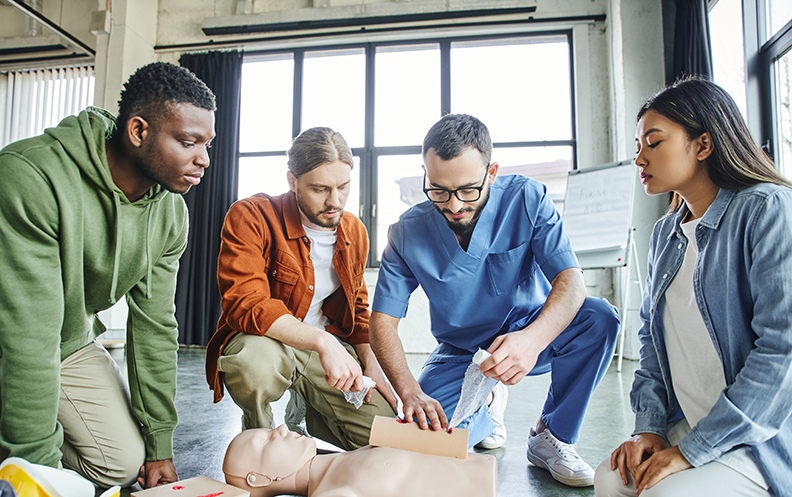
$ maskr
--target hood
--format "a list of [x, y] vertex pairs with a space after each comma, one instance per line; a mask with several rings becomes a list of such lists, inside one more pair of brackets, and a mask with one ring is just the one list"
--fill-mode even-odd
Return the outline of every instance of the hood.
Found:
[[123, 246], [123, 232], [120, 228], [121, 205], [125, 204], [145, 207], [148, 211], [146, 228], [147, 288], [147, 297], [151, 296], [151, 279], [153, 267], [150, 246], [151, 235], [150, 231], [153, 206], [149, 205], [164, 198], [168, 193], [161, 185], [156, 184], [140, 199], [131, 203], [124, 193], [115, 185], [110, 172], [106, 154], [106, 141], [112, 137], [116, 130], [116, 118], [104, 109], [88, 107], [77, 115], [64, 118], [57, 127], [46, 129], [44, 133], [58, 141], [65, 151], [91, 182], [111, 199], [114, 207], [114, 263], [111, 290], [108, 300], [113, 305], [120, 297], [116, 295], [119, 274], [121, 250]]
[[[106, 110], [94, 107], [88, 107], [77, 115], [64, 118], [57, 127], [46, 129], [44, 133], [52, 137], [59, 142], [65, 151], [92, 182], [109, 196], [119, 196], [122, 203], [130, 203], [124, 194], [115, 184], [110, 173], [106, 155], [106, 141], [110, 139], [116, 131], [116, 118]], [[145, 204], [159, 200], [168, 193], [163, 187], [156, 183], [143, 197], [133, 204]]]

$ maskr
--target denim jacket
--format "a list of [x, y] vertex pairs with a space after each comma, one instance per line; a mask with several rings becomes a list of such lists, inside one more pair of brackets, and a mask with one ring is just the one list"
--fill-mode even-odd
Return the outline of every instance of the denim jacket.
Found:
[[[777, 495], [792, 496], [792, 314], [792, 190], [771, 184], [761, 184], [737, 191], [721, 190], [699, 223], [695, 233], [699, 250], [694, 273], [694, 291], [697, 304], [724, 368], [726, 387], [709, 413], [679, 442], [680, 451], [693, 466], [698, 467], [741, 445], [750, 445], [768, 481]], [[652, 433], [665, 436], [667, 424], [683, 416], [673, 389], [663, 331], [662, 313], [666, 290], [683, 261], [687, 243], [680, 226], [688, 211], [684, 205], [679, 211], [667, 215], [656, 223], [651, 239], [646, 287], [640, 311], [642, 326], [639, 331], [640, 361], [631, 392], [631, 404], [636, 416], [635, 433]]]

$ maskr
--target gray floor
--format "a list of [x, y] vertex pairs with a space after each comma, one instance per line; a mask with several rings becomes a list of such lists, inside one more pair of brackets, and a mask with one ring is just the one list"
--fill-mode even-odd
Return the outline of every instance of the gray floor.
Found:
[[[227, 395], [219, 404], [212, 404], [212, 396], [204, 377], [204, 350], [199, 348], [182, 348], [179, 352], [177, 397], [176, 402], [180, 422], [174, 436], [175, 464], [181, 479], [202, 475], [223, 481], [222, 462], [225, 450], [230, 440], [241, 430], [240, 410]], [[579, 489], [567, 487], [554, 481], [547, 472], [531, 465], [526, 460], [525, 452], [528, 430], [538, 419], [550, 379], [549, 375], [526, 378], [517, 385], [509, 387], [509, 399], [505, 416], [508, 433], [507, 443], [500, 449], [482, 452], [493, 454], [498, 460], [499, 497], [554, 496], [594, 496], [593, 488]], [[629, 436], [633, 422], [628, 397], [636, 362], [625, 360], [623, 371], [617, 374], [615, 360], [594, 396], [588, 410], [576, 448], [581, 457], [595, 467], [620, 443]], [[412, 371], [417, 374], [426, 356], [412, 354], [408, 357]], [[276, 424], [281, 424], [288, 395], [274, 406]], [[320, 449], [328, 445], [319, 443]]]

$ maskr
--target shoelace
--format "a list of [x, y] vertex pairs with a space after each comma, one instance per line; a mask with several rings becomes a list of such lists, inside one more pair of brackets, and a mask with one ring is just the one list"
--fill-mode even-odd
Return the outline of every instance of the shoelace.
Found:
[[562, 442], [547, 434], [548, 433], [543, 433], [542, 435], [545, 440], [556, 449], [559, 454], [564, 460], [569, 461], [573, 461], [581, 459], [572, 446], [572, 445]]

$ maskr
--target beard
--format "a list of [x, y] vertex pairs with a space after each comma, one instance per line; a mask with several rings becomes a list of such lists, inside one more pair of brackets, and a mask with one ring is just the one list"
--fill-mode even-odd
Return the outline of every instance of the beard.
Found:
[[433, 204], [436, 209], [442, 214], [450, 229], [457, 235], [464, 235], [472, 232], [476, 225], [489, 199], [489, 189], [487, 189], [486, 195], [481, 202], [477, 207], [466, 207], [456, 212], [473, 212], [472, 218], [467, 222], [450, 220], [445, 214], [455, 214], [449, 209], [441, 209], [437, 204]]
[[190, 187], [180, 189], [168, 184], [164, 174], [162, 165], [164, 161], [161, 152], [152, 147], [152, 143], [148, 143], [142, 151], [142, 156], [137, 156], [133, 158], [133, 162], [137, 170], [145, 177], [151, 181], [162, 186], [166, 190], [172, 193], [183, 195], [189, 191]]
[[[317, 226], [325, 228], [336, 228], [340, 223], [343, 216], [343, 209], [329, 208], [316, 212], [311, 210], [298, 191], [296, 194], [296, 201], [300, 210], [310, 222]], [[331, 211], [338, 210], [339, 214], [336, 218], [328, 220], [324, 220], [319, 217], [322, 213]]]

